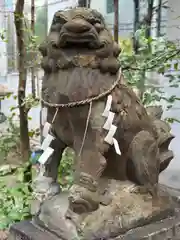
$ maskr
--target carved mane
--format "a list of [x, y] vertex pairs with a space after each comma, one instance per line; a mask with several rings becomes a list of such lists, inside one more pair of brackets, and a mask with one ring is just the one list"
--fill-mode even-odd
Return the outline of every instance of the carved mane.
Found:
[[120, 52], [119, 46], [113, 41], [112, 36], [105, 23], [102, 15], [95, 10], [83, 8], [77, 8], [65, 11], [59, 11], [55, 13], [49, 33], [49, 34], [45, 42], [40, 45], [40, 50], [43, 56], [42, 63], [42, 67], [45, 73], [42, 88], [43, 98], [47, 101], [53, 103], [66, 103], [74, 101], [79, 101], [96, 96], [109, 89], [116, 80], [120, 64], [117, 58]]

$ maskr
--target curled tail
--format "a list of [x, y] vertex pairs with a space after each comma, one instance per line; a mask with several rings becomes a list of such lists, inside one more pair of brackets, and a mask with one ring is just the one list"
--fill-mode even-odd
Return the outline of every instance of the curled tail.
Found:
[[169, 165], [174, 156], [172, 151], [168, 149], [171, 142], [174, 138], [174, 135], [171, 134], [171, 129], [170, 125], [166, 122], [162, 120], [161, 120], [163, 112], [162, 107], [163, 106], [150, 106], [146, 108], [147, 112], [149, 115], [153, 120], [153, 122], [156, 127], [158, 134], [158, 144], [160, 155], [160, 172], [164, 171]]

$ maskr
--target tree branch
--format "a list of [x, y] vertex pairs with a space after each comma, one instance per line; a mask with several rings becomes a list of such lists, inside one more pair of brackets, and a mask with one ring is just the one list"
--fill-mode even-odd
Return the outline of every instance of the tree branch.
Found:
[[[136, 67], [133, 67], [130, 65], [122, 67], [123, 70], [127, 70], [130, 69], [128, 70], [140, 71], [151, 70], [159, 66], [160, 68], [161, 64], [162, 63], [159, 63], [162, 57], [163, 56], [161, 56], [157, 57], [157, 58], [150, 61], [148, 62], [150, 63], [146, 63], [144, 67], [140, 68]], [[179, 54], [180, 54], [180, 49], [177, 49], [174, 53], [174, 49], [171, 54], [164, 59], [164, 62], [167, 62], [168, 60], [172, 60], [173, 58]], [[156, 63], [150, 66], [148, 66], [152, 61], [156, 61]]]

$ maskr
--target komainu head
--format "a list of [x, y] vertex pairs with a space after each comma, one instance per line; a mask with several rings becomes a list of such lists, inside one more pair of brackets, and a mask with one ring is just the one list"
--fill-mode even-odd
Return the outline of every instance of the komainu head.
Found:
[[[117, 72], [119, 66], [116, 61], [116, 60], [120, 52], [119, 46], [113, 40], [111, 32], [107, 28], [104, 19], [100, 13], [95, 10], [90, 9], [86, 8], [75, 8], [63, 11], [59, 11], [55, 13], [49, 33], [48, 37], [46, 42], [40, 46], [40, 50], [43, 56], [48, 58], [53, 59], [57, 62], [56, 67], [53, 68], [54, 71], [58, 65], [60, 69], [61, 68], [65, 68], [72, 67], [69, 65], [75, 65], [75, 56], [80, 55], [87, 56], [93, 63], [91, 67], [94, 68], [99, 68], [99, 64], [100, 60], [108, 58], [108, 64], [106, 60], [104, 64], [105, 65], [110, 65], [110, 73], [112, 68], [113, 68], [112, 72]], [[76, 66], [80, 65], [79, 60], [76, 59]], [[56, 61], [61, 58], [61, 64]], [[97, 58], [92, 61], [93, 56]], [[42, 66], [47, 71], [47, 65], [46, 67]], [[111, 65], [116, 65], [116, 67], [111, 67]], [[86, 65], [85, 60], [83, 65]], [[104, 69], [109, 67], [104, 66]], [[109, 61], [111, 57], [111, 64]], [[52, 71], [52, 67], [50, 67]]]
[[58, 32], [58, 38], [56, 44], [56, 46], [61, 48], [66, 47], [71, 48], [79, 46], [81, 48], [83, 47], [93, 49], [97, 49], [103, 47], [106, 41], [111, 43], [113, 39], [106, 34], [107, 40], [103, 39], [103, 34], [105, 30], [105, 25], [103, 17], [97, 11], [83, 8], [77, 8], [66, 11], [59, 11], [55, 14], [51, 28], [50, 32]]

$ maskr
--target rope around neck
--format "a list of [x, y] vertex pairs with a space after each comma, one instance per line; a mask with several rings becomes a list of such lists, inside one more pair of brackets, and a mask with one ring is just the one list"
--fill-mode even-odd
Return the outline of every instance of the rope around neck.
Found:
[[70, 107], [68, 108], [72, 107], [89, 104], [89, 109], [87, 118], [86, 123], [85, 129], [81, 146], [78, 156], [80, 156], [84, 145], [87, 133], [89, 123], [92, 107], [92, 102], [95, 101], [96, 101], [112, 92], [112, 91], [118, 84], [121, 80], [122, 75], [122, 71], [120, 68], [117, 80], [115, 81], [111, 87], [111, 88], [106, 91], [102, 93], [97, 96], [80, 101], [67, 103], [68, 104], [55, 104], [47, 102], [43, 99], [41, 98], [42, 103], [47, 106], [50, 107], [55, 107], [56, 109], [56, 111], [52, 121], [52, 123], [54, 122], [58, 112], [59, 108]]
[[94, 97], [85, 99], [85, 100], [78, 101], [72, 102], [65, 104], [50, 103], [46, 101], [42, 98], [41, 97], [41, 102], [48, 107], [62, 108], [69, 107], [69, 108], [82, 105], [89, 104], [91, 102], [96, 101], [112, 92], [112, 91], [118, 84], [121, 80], [122, 74], [122, 69], [120, 69], [119, 72], [118, 77], [117, 79], [109, 89]]

